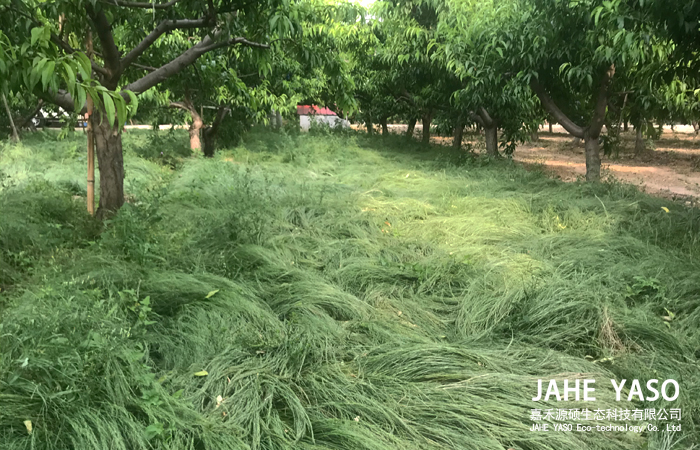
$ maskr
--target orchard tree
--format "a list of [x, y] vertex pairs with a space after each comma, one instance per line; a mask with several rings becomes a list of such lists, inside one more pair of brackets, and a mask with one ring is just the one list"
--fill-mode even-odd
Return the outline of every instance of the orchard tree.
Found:
[[[209, 52], [177, 75], [163, 82], [156, 93], [148, 93], [155, 102], [149, 102], [150, 106], [164, 106], [181, 110], [188, 114], [191, 150], [202, 150], [206, 157], [214, 154], [214, 140], [224, 120], [228, 120], [227, 129], [236, 128], [237, 135], [252, 124], [266, 122], [273, 113], [276, 117], [296, 115], [296, 104], [303, 102], [331, 103], [335, 109], [352, 107], [352, 82], [348, 75], [346, 65], [338, 49], [336, 31], [338, 22], [345, 15], [348, 4], [332, 4], [319, 0], [307, 0], [291, 6], [300, 26], [300, 31], [291, 39], [282, 39], [262, 54], [258, 49], [247, 47], [232, 47], [219, 52]], [[155, 65], [161, 65], [188, 46], [186, 34], [174, 33], [167, 38], [161, 40], [155, 53], [160, 59]], [[140, 66], [144, 71], [155, 70], [153, 66]], [[175, 120], [180, 114], [172, 113], [170, 117]]]
[[[67, 71], [61, 63], [65, 58], [73, 56], [83, 61], [80, 82], [89, 86], [93, 73], [98, 89], [102, 88], [103, 100], [95, 110], [95, 140], [100, 173], [100, 198], [98, 217], [103, 218], [119, 209], [124, 201], [124, 170], [120, 127], [115, 115], [125, 118], [125, 102], [135, 102], [135, 96], [176, 75], [207, 53], [237, 46], [266, 49], [277, 40], [298, 32], [289, 2], [284, 0], [250, 1], [211, 0], [205, 2], [190, 0], [171, 0], [167, 2], [152, 2], [97, 0], [58, 0], [50, 2], [28, 0], [23, 2], [8, 2], [3, 11], [3, 22], [20, 23], [10, 30], [9, 40], [16, 47], [29, 49], [40, 37], [48, 48], [44, 53], [52, 56], [44, 60], [23, 54], [21, 59], [27, 63], [18, 77], [29, 77], [33, 73], [51, 72], [57, 67]], [[60, 106], [68, 112], [83, 112], [85, 107], [84, 91], [74, 87], [75, 73], [66, 73], [64, 77], [41, 76], [40, 96], [45, 100]], [[156, 66], [151, 63], [159, 59], [153, 44], [173, 33], [185, 33], [189, 45]], [[91, 63], [82, 59], [85, 42], [85, 30], [91, 30], [95, 38], [95, 60]], [[119, 91], [122, 101], [114, 102], [110, 92]], [[33, 27], [30, 35], [22, 28]], [[142, 71], [144, 66], [155, 70]]]
[[457, 116], [476, 123], [484, 129], [486, 152], [491, 156], [497, 156], [499, 144], [498, 129], [502, 130], [502, 145], [508, 154], [512, 153], [516, 142], [527, 140], [541, 122], [540, 107], [527, 86], [517, 76], [504, 59], [509, 49], [507, 29], [517, 11], [509, 5], [497, 0], [477, 1], [452, 0], [438, 3], [439, 23], [437, 37], [433, 44], [438, 50], [435, 57], [460, 79], [460, 85], [451, 98]]
[[586, 179], [597, 182], [600, 178], [600, 151], [601, 135], [611, 101], [619, 102], [620, 91], [631, 89], [647, 81], [635, 76], [639, 72], [634, 70], [638, 65], [654, 65], [666, 59], [664, 42], [646, 22], [634, 20], [625, 5], [604, 0], [578, 0], [572, 1], [523, 0], [514, 4], [518, 12], [517, 19], [505, 34], [513, 37], [506, 42], [510, 51], [507, 56], [514, 69], [520, 70], [523, 76], [548, 112], [572, 135], [585, 141]]

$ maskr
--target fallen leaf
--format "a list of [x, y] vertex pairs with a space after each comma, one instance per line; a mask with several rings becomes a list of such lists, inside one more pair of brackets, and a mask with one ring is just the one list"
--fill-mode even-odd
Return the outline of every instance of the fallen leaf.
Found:
[[208, 372], [205, 370], [201, 371], [200, 371], [193, 374], [194, 376], [201, 377], [208, 376]]
[[205, 298], [206, 299], [208, 299], [215, 295], [215, 294], [219, 292], [218, 288], [217, 290], [211, 291], [209, 292]]
[[30, 420], [26, 420], [23, 422], [27, 430], [28, 434], [31, 434], [33, 429], [32, 421]]
[[667, 213], [671, 212], [670, 211], [667, 207], [661, 207], [661, 209]]

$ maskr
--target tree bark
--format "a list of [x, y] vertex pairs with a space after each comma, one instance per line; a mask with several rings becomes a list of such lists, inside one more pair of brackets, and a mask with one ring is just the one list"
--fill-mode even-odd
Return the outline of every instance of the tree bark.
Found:
[[196, 109], [194, 105], [189, 98], [189, 95], [186, 95], [184, 101], [180, 102], [171, 102], [169, 106], [182, 109], [186, 111], [190, 114], [192, 121], [189, 127], [189, 141], [191, 150], [195, 151], [203, 149], [201, 141], [204, 124], [202, 116]]
[[461, 122], [454, 127], [453, 140], [452, 146], [456, 149], [461, 149], [463, 137], [464, 126]]
[[584, 140], [586, 159], [586, 180], [596, 182], [600, 180], [600, 169], [599, 140], [601, 131], [605, 121], [608, 103], [608, 91], [609, 85], [615, 73], [615, 66], [611, 65], [603, 75], [600, 86], [595, 94], [595, 105], [591, 122], [585, 128], [576, 124], [563, 113], [545, 90], [535, 78], [531, 78], [530, 85], [542, 104], [558, 123], [562, 125], [568, 132], [576, 138], [580, 138]]
[[548, 122], [549, 133], [552, 134], [553, 132], [553, 126], [552, 122]]
[[416, 118], [411, 118], [408, 123], [408, 127], [407, 130], [406, 135], [408, 138], [412, 138], [415, 131], [415, 127], [417, 120]]
[[493, 122], [489, 125], [484, 127], [485, 135], [486, 151], [488, 156], [494, 157], [499, 157], [498, 146], [498, 134], [497, 132], [498, 128]]
[[596, 182], [600, 180], [601, 168], [601, 161], [599, 153], [599, 136], [592, 136], [587, 133], [584, 138], [585, 146], [586, 168], [586, 180], [590, 182]]
[[124, 179], [125, 175], [123, 161], [121, 128], [116, 124], [112, 127], [109, 123], [104, 112], [101, 112], [93, 123], [95, 138], [95, 142], [100, 178], [100, 194], [99, 205], [96, 215], [101, 220], [113, 215], [124, 204]]
[[487, 155], [494, 157], [500, 156], [498, 150], [498, 121], [490, 116], [488, 112], [485, 108], [481, 107], [477, 112], [472, 114], [472, 119], [484, 129], [485, 142]]
[[204, 125], [203, 121], [201, 117], [196, 111], [195, 109], [190, 110], [192, 118], [192, 122], [189, 128], [190, 149], [194, 151], [202, 149], [201, 141], [202, 129]]
[[210, 158], [214, 156], [215, 150], [215, 139], [217, 130], [210, 127], [206, 127], [203, 131], [202, 135], [203, 139], [203, 152], [204, 156]]
[[12, 132], [12, 138], [11, 136], [12, 141], [17, 142], [20, 140], [18, 132], [16, 127], [15, 126], [10, 109], [5, 96], [3, 92], [2, 96], [2, 100], [4, 105], [4, 107], [8, 116]]
[[628, 121], [625, 120], [623, 123], [623, 131], [626, 132], [627, 132], [629, 127], [628, 126]]
[[643, 154], [645, 150], [645, 142], [644, 142], [642, 126], [635, 126], [635, 132], [636, 136], [635, 139], [635, 147], [634, 152], [635, 156], [639, 156]]
[[429, 112], [425, 114], [423, 114], [422, 119], [423, 130], [422, 131], [422, 141], [425, 145], [430, 143], [430, 129], [432, 120], [432, 116]]
[[203, 141], [203, 152], [205, 157], [213, 157], [216, 149], [216, 135], [221, 124], [226, 115], [231, 110], [225, 106], [219, 106], [215, 119], [210, 127], [205, 127], [202, 133]]
[[283, 125], [283, 123], [282, 116], [280, 111], [275, 111], [275, 120], [277, 129], [282, 129]]
[[374, 130], [373, 128], [373, 124], [371, 118], [368, 118], [365, 122], [367, 133], [368, 135], [372, 135]]
[[384, 117], [380, 119], [380, 120], [382, 131], [382, 135], [386, 136], [389, 134], [388, 125], [388, 119], [385, 117]]

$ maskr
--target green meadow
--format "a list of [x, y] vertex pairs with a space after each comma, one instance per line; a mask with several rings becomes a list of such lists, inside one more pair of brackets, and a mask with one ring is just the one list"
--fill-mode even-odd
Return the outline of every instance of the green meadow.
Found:
[[[20, 144], [0, 143], [0, 450], [142, 450], [324, 449], [371, 450], [504, 449], [688, 449], [700, 443], [700, 260], [700, 211], [643, 193], [621, 183], [563, 183], [515, 164], [407, 141], [404, 137], [322, 132], [299, 134], [254, 130], [240, 145], [220, 151], [213, 160], [188, 154], [186, 132], [124, 134], [127, 204], [104, 225], [87, 215], [85, 204], [85, 139], [82, 133], [61, 141], [52, 133], [33, 133]], [[646, 409], [682, 408], [681, 431], [643, 432], [531, 432], [532, 408]], [[677, 379], [681, 395], [673, 402], [616, 401], [609, 379]], [[538, 379], [596, 379], [596, 402], [534, 402]]]

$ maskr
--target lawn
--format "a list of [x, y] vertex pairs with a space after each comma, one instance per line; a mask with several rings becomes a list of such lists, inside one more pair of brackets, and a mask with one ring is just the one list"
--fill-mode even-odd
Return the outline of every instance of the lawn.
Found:
[[[85, 213], [85, 140], [81, 133], [59, 142], [53, 134], [36, 133], [17, 146], [0, 143], [0, 449], [26, 450], [421, 449], [687, 449], [700, 442], [700, 276], [700, 212], [680, 204], [648, 196], [620, 183], [563, 183], [507, 160], [495, 161], [392, 137], [346, 133], [284, 134], [255, 129], [240, 145], [220, 151], [214, 159], [188, 156], [186, 132], [160, 135], [132, 132], [125, 135], [127, 205], [102, 227]], [[531, 409], [682, 409], [681, 432], [665, 432], [665, 422], [656, 422], [659, 432], [532, 432]], [[674, 402], [617, 401], [609, 379], [676, 379], [682, 389]], [[538, 379], [596, 379], [596, 402], [534, 402]]]

